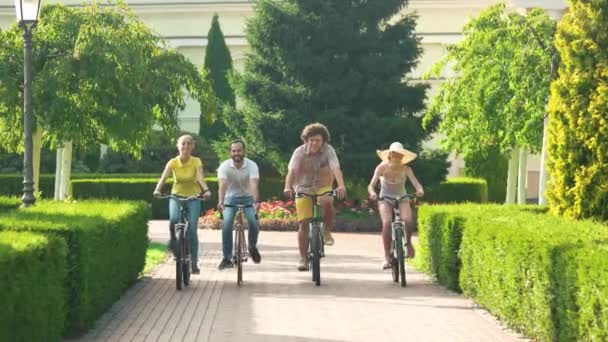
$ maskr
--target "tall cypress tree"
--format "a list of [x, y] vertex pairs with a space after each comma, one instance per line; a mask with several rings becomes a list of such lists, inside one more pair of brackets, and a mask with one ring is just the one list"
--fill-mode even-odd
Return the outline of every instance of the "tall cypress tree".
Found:
[[608, 220], [608, 144], [608, 82], [605, 75], [608, 68], [608, 15], [608, 0], [589, 1], [571, 0], [569, 10], [559, 24], [555, 44], [561, 58], [558, 79], [552, 84], [549, 111], [550, 119], [548, 140], [549, 162], [551, 185], [548, 191], [551, 210], [555, 213], [577, 218], [594, 218], [604, 221]]
[[[228, 81], [228, 74], [233, 70], [232, 58], [219, 23], [219, 18], [216, 13], [213, 17], [211, 26], [208, 35], [208, 42], [205, 55], [204, 66], [208, 73], [208, 77], [211, 81], [213, 90], [217, 98], [225, 105], [235, 106], [235, 95], [233, 90]], [[205, 130], [207, 134], [202, 134], [206, 123], [202, 121], [198, 132], [202, 136], [207, 136], [211, 138], [215, 138], [224, 132], [226, 128], [223, 122], [221, 115], [212, 125]]]
[[240, 113], [234, 112], [228, 124], [235, 133], [247, 137], [251, 147], [250, 151], [270, 160], [278, 170], [284, 171], [286, 161], [294, 148], [300, 144], [300, 132], [306, 124], [317, 121], [327, 125], [332, 135], [332, 144], [338, 150], [345, 174], [368, 177], [378, 160], [374, 150], [396, 141], [402, 141], [408, 149], [418, 150], [427, 134], [421, 127], [421, 119], [414, 114], [422, 110], [426, 86], [409, 84], [404, 78], [416, 64], [421, 53], [419, 42], [414, 33], [416, 16], [401, 14], [407, 0], [359, 1], [327, 0], [260, 0], [256, 3], [254, 16], [248, 23], [246, 31], [251, 48], [243, 73], [235, 84], [237, 92], [243, 98], [245, 107]]

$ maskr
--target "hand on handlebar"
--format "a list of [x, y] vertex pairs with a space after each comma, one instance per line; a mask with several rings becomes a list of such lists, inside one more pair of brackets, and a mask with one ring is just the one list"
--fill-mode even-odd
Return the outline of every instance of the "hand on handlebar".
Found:
[[346, 188], [343, 186], [339, 186], [335, 189], [336, 195], [338, 198], [339, 199], [344, 199], [346, 195]]
[[287, 188], [283, 190], [285, 196], [290, 199], [293, 198], [294, 192], [295, 191], [291, 188]]

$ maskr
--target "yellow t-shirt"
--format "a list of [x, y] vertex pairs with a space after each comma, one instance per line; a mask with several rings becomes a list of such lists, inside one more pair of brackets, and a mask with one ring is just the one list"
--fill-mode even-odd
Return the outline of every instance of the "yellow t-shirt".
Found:
[[186, 163], [182, 163], [179, 156], [170, 160], [169, 164], [173, 172], [174, 181], [171, 192], [172, 194], [187, 197], [197, 195], [202, 191], [200, 186], [196, 181], [196, 177], [197, 169], [202, 167], [202, 161], [196, 157], [191, 157]]

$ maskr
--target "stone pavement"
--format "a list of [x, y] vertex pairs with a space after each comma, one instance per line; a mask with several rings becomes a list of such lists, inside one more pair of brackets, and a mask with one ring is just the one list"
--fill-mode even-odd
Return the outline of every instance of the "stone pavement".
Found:
[[[521, 341], [521, 337], [508, 331], [483, 310], [477, 309], [471, 301], [431, 283], [427, 276], [408, 269], [408, 285], [405, 289], [392, 282], [390, 272], [381, 270], [381, 249], [380, 236], [371, 234], [335, 234], [336, 245], [326, 248], [327, 257], [322, 260], [321, 272], [322, 284], [317, 288], [311, 280], [311, 273], [296, 271], [297, 251], [295, 232], [261, 232], [260, 239], [261, 264], [255, 265], [250, 261], [244, 265], [244, 284], [239, 288], [236, 284], [236, 269], [220, 271], [216, 270], [221, 256], [220, 231], [199, 230], [201, 245], [201, 274], [193, 277], [191, 287], [176, 292], [174, 262], [170, 259], [136, 284], [98, 321], [94, 329], [78, 341], [241, 341], [293, 342], [387, 341]], [[150, 239], [160, 242], [168, 240], [166, 221], [150, 221]]]

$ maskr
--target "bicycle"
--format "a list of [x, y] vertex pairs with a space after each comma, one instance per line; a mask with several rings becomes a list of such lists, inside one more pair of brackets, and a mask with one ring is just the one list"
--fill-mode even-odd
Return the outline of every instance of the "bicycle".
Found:
[[[224, 207], [230, 207], [237, 208], [237, 211], [235, 215], [236, 224], [233, 225], [234, 233], [233, 264], [235, 264], [237, 269], [237, 284], [239, 287], [242, 283], [243, 278], [242, 275], [242, 263], [247, 262], [249, 255], [247, 244], [245, 238], [243, 218], [245, 208], [252, 208], [254, 205], [241, 205], [243, 204], [232, 205], [224, 204]], [[257, 214], [256, 217], [257, 220]]]
[[404, 242], [405, 227], [405, 223], [401, 218], [399, 208], [400, 202], [405, 199], [411, 200], [415, 199], [415, 195], [406, 194], [398, 198], [388, 197], [389, 196], [377, 198], [380, 200], [393, 201], [393, 217], [391, 227], [392, 227], [391, 238], [392, 236], [390, 255], [391, 253], [391, 261], [392, 277], [394, 282], [400, 282], [402, 288], [406, 286], [405, 253], [407, 246], [407, 238]]
[[166, 198], [175, 200], [178, 202], [180, 209], [180, 215], [179, 222], [175, 224], [176, 243], [173, 249], [176, 267], [176, 290], [182, 290], [182, 284], [185, 286], [189, 286], [191, 274], [191, 266], [192, 262], [190, 252], [190, 248], [187, 236], [188, 228], [188, 223], [187, 219], [188, 215], [188, 209], [184, 204], [190, 200], [204, 200], [201, 197], [206, 191], [197, 196], [184, 197], [171, 194], [158, 196], [157, 198], [162, 199]]
[[307, 268], [310, 268], [310, 264], [312, 264], [312, 281], [315, 282], [316, 286], [320, 286], [321, 281], [320, 278], [320, 258], [325, 256], [324, 251], [324, 230], [320, 207], [317, 198], [330, 195], [335, 198], [337, 193], [333, 190], [320, 194], [309, 194], [301, 192], [296, 192], [296, 197], [308, 197], [312, 199], [313, 209], [313, 216], [309, 224], [309, 246], [307, 262]]

